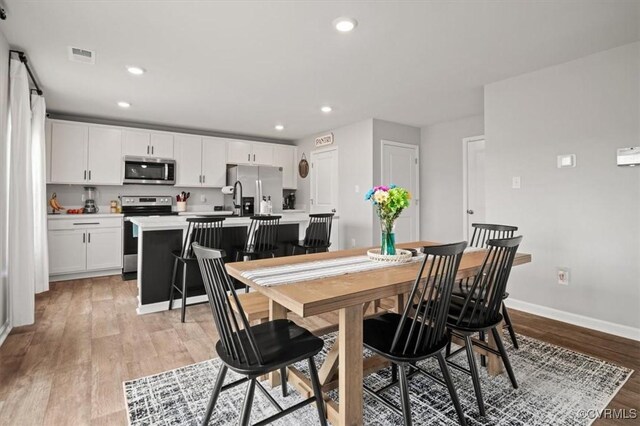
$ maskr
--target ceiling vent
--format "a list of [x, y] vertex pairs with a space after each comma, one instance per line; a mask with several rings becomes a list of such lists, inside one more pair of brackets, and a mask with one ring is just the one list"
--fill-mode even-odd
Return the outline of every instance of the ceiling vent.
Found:
[[95, 52], [90, 50], [83, 49], [75, 47], [69, 46], [68, 51], [69, 60], [74, 62], [78, 62], [90, 64], [95, 64]]

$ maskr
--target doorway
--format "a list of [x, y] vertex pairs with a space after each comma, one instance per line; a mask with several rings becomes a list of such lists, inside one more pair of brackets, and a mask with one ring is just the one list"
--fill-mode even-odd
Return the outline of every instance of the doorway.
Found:
[[483, 135], [463, 139], [463, 233], [463, 237], [468, 241], [472, 234], [471, 223], [485, 223], [485, 139]]
[[416, 241], [420, 241], [419, 180], [419, 146], [383, 140], [381, 142], [381, 184], [386, 185], [393, 184], [406, 189], [411, 193], [412, 197], [409, 207], [405, 209], [396, 221], [395, 230], [395, 235], [397, 243]]
[[338, 210], [338, 151], [337, 147], [323, 149], [310, 152], [311, 163], [310, 178], [310, 213], [336, 213]]

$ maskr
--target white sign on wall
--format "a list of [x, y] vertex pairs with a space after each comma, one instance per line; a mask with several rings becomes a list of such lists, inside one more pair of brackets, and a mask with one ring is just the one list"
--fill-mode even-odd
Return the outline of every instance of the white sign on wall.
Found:
[[334, 136], [333, 133], [329, 133], [329, 134], [318, 137], [315, 140], [315, 145], [316, 147], [320, 147], [329, 145], [333, 144], [334, 140]]

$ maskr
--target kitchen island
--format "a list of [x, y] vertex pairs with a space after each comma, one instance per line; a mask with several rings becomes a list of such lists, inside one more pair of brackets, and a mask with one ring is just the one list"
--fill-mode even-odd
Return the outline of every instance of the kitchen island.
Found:
[[[142, 216], [130, 218], [131, 222], [137, 226], [138, 238], [138, 262], [137, 269], [138, 303], [137, 314], [143, 314], [167, 310], [174, 258], [171, 253], [175, 251], [179, 251], [182, 247], [188, 226], [187, 217], [183, 216], [163, 216], [151, 217]], [[279, 255], [291, 254], [287, 252], [288, 242], [304, 239], [304, 234], [309, 217], [306, 213], [282, 213], [278, 238], [281, 248]], [[227, 252], [227, 260], [231, 261], [235, 260], [235, 247], [240, 246], [245, 242], [248, 227], [251, 221], [249, 217], [226, 217], [223, 226], [222, 248]], [[202, 282], [198, 268], [189, 268], [186, 282], [197, 284]], [[188, 294], [187, 303], [196, 303], [206, 301], [206, 296], [203, 290]], [[181, 307], [181, 300], [177, 298], [174, 302], [174, 309]], [[179, 270], [178, 277], [182, 276]]]

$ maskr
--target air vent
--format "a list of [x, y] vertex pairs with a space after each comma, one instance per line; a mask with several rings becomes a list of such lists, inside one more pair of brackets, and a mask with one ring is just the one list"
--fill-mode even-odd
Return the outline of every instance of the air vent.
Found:
[[91, 64], [95, 64], [95, 52], [90, 50], [83, 49], [75, 47], [69, 46], [68, 49], [69, 60], [74, 62], [78, 62]]

